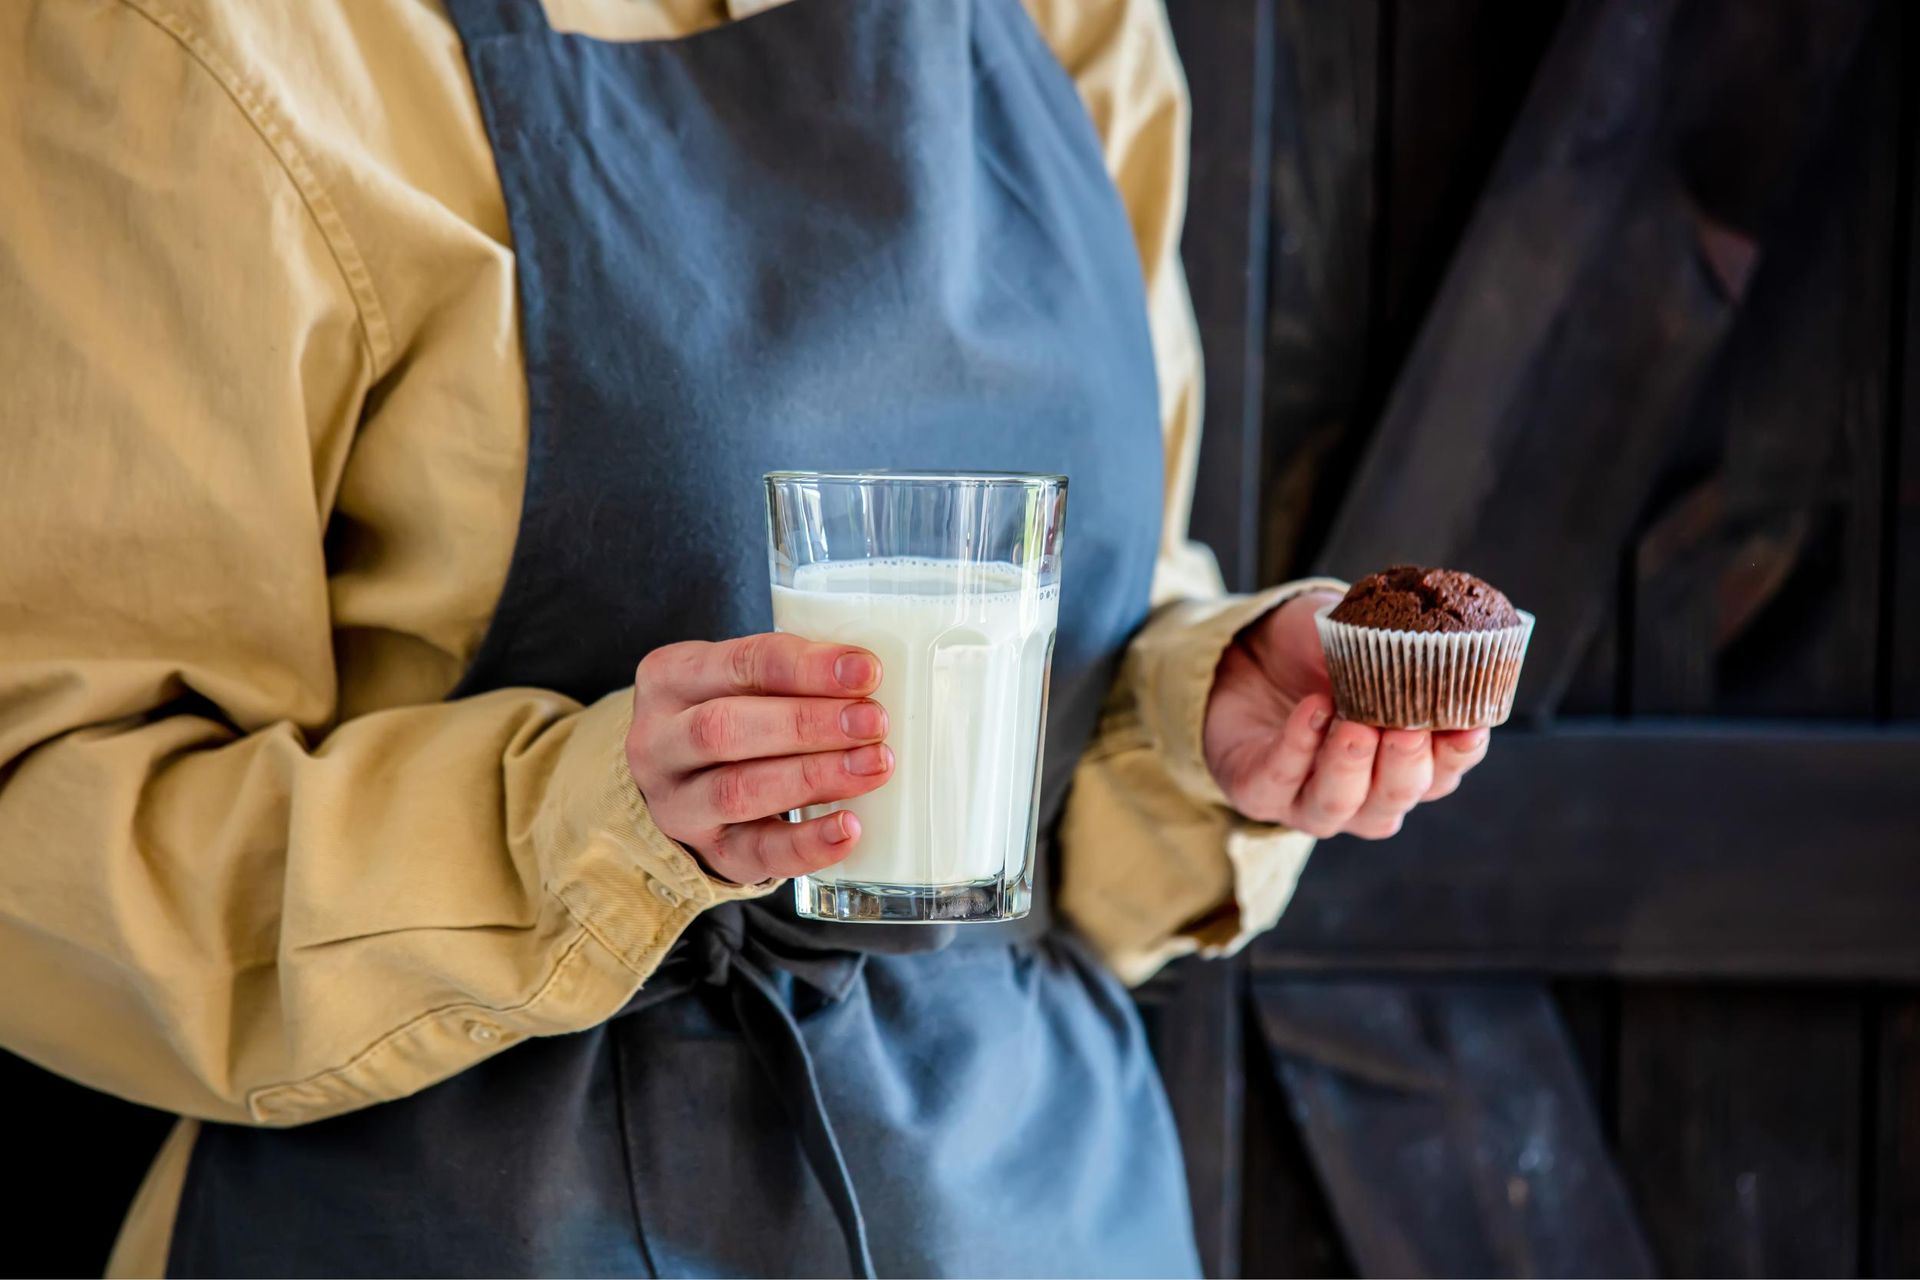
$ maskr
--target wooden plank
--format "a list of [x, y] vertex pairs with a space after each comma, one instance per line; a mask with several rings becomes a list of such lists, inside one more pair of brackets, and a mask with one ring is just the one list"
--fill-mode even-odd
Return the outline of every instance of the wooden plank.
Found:
[[1273, 581], [1298, 573], [1308, 547], [1323, 537], [1365, 437], [1366, 419], [1379, 399], [1368, 392], [1375, 215], [1382, 0], [1359, 0], [1333, 5], [1305, 0], [1277, 0], [1274, 46], [1274, 97], [1269, 215], [1272, 225], [1266, 320], [1264, 566]]
[[1187, 221], [1182, 235], [1182, 255], [1201, 337], [1206, 393], [1203, 430], [1191, 523], [1191, 535], [1213, 547], [1229, 587], [1245, 590], [1257, 584], [1261, 461], [1262, 356], [1268, 227], [1266, 212], [1272, 107], [1272, 29], [1274, 0], [1252, 0], [1246, 3], [1172, 5], [1167, 12], [1181, 60], [1201, 72], [1189, 76], [1192, 116]]
[[[1883, 612], [1879, 707], [1883, 715], [1920, 718], [1920, 592], [1913, 588], [1920, 579], [1920, 201], [1914, 198], [1920, 182], [1920, 83], [1907, 76], [1901, 93], [1902, 155], [1900, 171], [1904, 180], [1897, 194], [1903, 234], [1893, 266], [1902, 278], [1904, 297], [1896, 312], [1896, 343], [1900, 364], [1892, 391], [1897, 403], [1885, 458], [1886, 549], [1882, 587]], [[1895, 6], [1903, 20], [1900, 42], [1906, 68], [1920, 65], [1920, 22], [1906, 6]]]
[[1618, 556], [1615, 568], [1616, 588], [1602, 598], [1592, 629], [1592, 635], [1555, 708], [1555, 715], [1580, 716], [1625, 715], [1630, 699], [1630, 673], [1624, 633], [1630, 629], [1634, 576], [1634, 559], [1629, 549]]
[[1610, 1158], [1572, 1051], [1545, 988], [1536, 983], [1268, 979], [1253, 986], [1259, 1024], [1352, 1256], [1366, 1275], [1651, 1275], [1652, 1261]]
[[1873, 1112], [1874, 1156], [1866, 1275], [1903, 1278], [1920, 1274], [1920, 994], [1907, 991], [1892, 994], [1872, 1012], [1877, 1021], [1876, 1097]]
[[[1346, 577], [1401, 560], [1446, 561], [1486, 574], [1540, 616], [1521, 692], [1523, 710], [1540, 716], [1554, 709], [1604, 615], [1620, 547], [1652, 487], [1678, 421], [1692, 402], [1742, 302], [1747, 264], [1766, 242], [1766, 214], [1802, 174], [1804, 158], [1824, 135], [1831, 100], [1852, 61], [1868, 5], [1806, 1], [1763, 7], [1713, 0], [1680, 8], [1668, 0], [1582, 0], [1563, 22], [1337, 519], [1322, 563]], [[1751, 116], [1766, 123], [1765, 146], [1711, 146]]]
[[1190, 1198], [1203, 1270], [1211, 1278], [1240, 1274], [1244, 1110], [1243, 973], [1239, 961], [1191, 961], [1172, 968], [1140, 994], [1150, 1037], [1183, 1146]]
[[1882, 8], [1836, 109], [1830, 133], [1771, 240], [1728, 345], [1719, 385], [1691, 426], [1718, 446], [1709, 479], [1676, 496], [1640, 538], [1631, 709], [1644, 713], [1871, 716], [1874, 712], [1881, 584], [1883, 473], [1890, 379], [1895, 190], [1899, 168], [1899, 52], [1893, 9]]
[[1509, 0], [1358, 0], [1338, 5], [1282, 0], [1278, 7], [1272, 196], [1274, 235], [1268, 294], [1266, 571], [1275, 581], [1307, 569], [1322, 545], [1419, 318], [1430, 300], [1564, 5], [1558, 0], [1516, 5]]
[[1603, 1134], [1610, 1143], [1615, 1135], [1619, 1005], [1619, 984], [1607, 979], [1571, 979], [1551, 983], [1553, 999], [1574, 1050]]
[[1360, 968], [1409, 970], [1502, 969], [1563, 973], [1793, 975], [1920, 980], [1920, 936], [1912, 905], [1920, 900], [1920, 858], [1913, 856], [1920, 817], [1920, 732], [1841, 728], [1570, 722], [1543, 734], [1503, 731], [1489, 759], [1455, 798], [1416, 810], [1396, 840], [1375, 844], [1330, 840], [1316, 852], [1282, 921], [1254, 949], [1254, 965], [1267, 971]]
[[1619, 1155], [1664, 1271], [1679, 1276], [1853, 1275], [1859, 1263], [1862, 1005], [1854, 990], [1629, 987], [1622, 1000]]
[[1382, 373], [1398, 368], [1433, 297], [1567, 5], [1561, 0], [1399, 0], [1391, 6], [1387, 34], [1391, 104], [1385, 111], [1378, 305], [1373, 364]]
[[4, 1247], [0, 1249], [0, 1274], [56, 1276], [101, 1275], [126, 1210], [174, 1118], [74, 1084], [0, 1050], [0, 1098], [5, 1098], [5, 1154], [16, 1173], [8, 1182], [5, 1211], [0, 1216], [7, 1228]]
[[1240, 1274], [1255, 1277], [1351, 1277], [1359, 1274], [1347, 1251], [1296, 1124], [1290, 1114], [1277, 1067], [1260, 1035], [1246, 1036], [1246, 1080], [1244, 1205]]

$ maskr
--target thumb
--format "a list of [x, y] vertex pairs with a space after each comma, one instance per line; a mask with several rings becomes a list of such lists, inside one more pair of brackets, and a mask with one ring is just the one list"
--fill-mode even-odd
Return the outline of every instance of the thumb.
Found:
[[1313, 762], [1333, 720], [1332, 700], [1317, 693], [1301, 700], [1278, 730], [1250, 723], [1225, 743], [1214, 775], [1234, 808], [1249, 819], [1265, 822], [1287, 822], [1301, 791], [1311, 773]]
[[1253, 647], [1264, 675], [1284, 695], [1295, 701], [1313, 694], [1331, 695], [1331, 682], [1314, 614], [1342, 598], [1337, 594], [1322, 590], [1295, 597], [1273, 611], [1264, 622]]

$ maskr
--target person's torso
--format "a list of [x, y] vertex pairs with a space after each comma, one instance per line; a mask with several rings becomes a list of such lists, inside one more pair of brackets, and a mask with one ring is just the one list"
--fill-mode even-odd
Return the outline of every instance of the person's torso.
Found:
[[[803, 0], [688, 41], [607, 43], [553, 32], [529, 0], [455, 0], [511, 217], [528, 391], [526, 482], [510, 569], [484, 641], [454, 693], [533, 685], [587, 700], [625, 684], [637, 656], [661, 644], [766, 629], [769, 611], [758, 475], [782, 467], [1024, 470], [1066, 473], [1072, 485], [1041, 815], [1050, 826], [1123, 646], [1145, 615], [1159, 536], [1160, 428], [1144, 293], [1129, 227], [1080, 101], [1014, 0]], [[423, 1094], [286, 1134], [210, 1125], [193, 1157], [171, 1264], [181, 1274], [314, 1266], [321, 1257], [358, 1269], [642, 1270], [671, 1275], [828, 1269], [872, 1255], [893, 1272], [1190, 1270], [1191, 1240], [1170, 1127], [1138, 1027], [1112, 980], [1045, 942], [868, 959], [858, 930], [826, 936], [737, 909], [707, 913], [628, 1012], [601, 1029], [513, 1050]], [[565, 1157], [524, 1177], [535, 1150]], [[377, 1175], [413, 1167], [406, 1188]], [[819, 1246], [834, 1227], [846, 1251]]]

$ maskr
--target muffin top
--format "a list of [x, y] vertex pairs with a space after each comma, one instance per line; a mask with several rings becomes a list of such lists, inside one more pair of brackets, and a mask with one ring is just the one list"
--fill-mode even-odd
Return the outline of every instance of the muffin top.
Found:
[[1458, 571], [1402, 565], [1366, 577], [1355, 583], [1329, 616], [1340, 623], [1381, 629], [1418, 632], [1466, 632], [1496, 630], [1519, 625], [1522, 619], [1504, 594], [1479, 578]]

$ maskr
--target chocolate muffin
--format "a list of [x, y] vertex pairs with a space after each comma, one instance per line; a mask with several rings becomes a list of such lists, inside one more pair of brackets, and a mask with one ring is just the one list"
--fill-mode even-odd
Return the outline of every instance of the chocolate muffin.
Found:
[[1458, 571], [1407, 566], [1396, 566], [1359, 580], [1330, 614], [1332, 620], [1357, 626], [1416, 632], [1485, 631], [1520, 625], [1520, 616], [1503, 593], [1477, 577]]
[[1397, 565], [1357, 581], [1342, 600], [1316, 616], [1339, 714], [1346, 719], [1378, 726], [1417, 729], [1462, 729], [1501, 724], [1509, 717], [1533, 619], [1490, 584], [1463, 572]]

